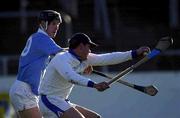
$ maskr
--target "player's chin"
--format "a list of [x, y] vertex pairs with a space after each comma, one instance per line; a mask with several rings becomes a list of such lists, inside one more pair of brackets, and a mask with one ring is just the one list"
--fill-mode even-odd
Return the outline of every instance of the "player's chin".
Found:
[[84, 61], [87, 60], [87, 57], [83, 57], [83, 58], [80, 59]]
[[55, 38], [56, 34], [57, 33], [52, 33], [51, 36], [51, 38]]

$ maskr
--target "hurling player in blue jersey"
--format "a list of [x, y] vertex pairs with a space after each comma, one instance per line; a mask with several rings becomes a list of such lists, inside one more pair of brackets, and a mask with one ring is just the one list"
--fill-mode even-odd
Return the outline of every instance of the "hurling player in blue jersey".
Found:
[[48, 62], [50, 55], [56, 54], [64, 49], [57, 45], [53, 39], [55, 37], [60, 25], [62, 22], [61, 15], [57, 12], [53, 10], [43, 10], [40, 14], [38, 19], [39, 21], [39, 27], [38, 31], [33, 34], [29, 37], [19, 59], [19, 65], [17, 79], [12, 86], [9, 93], [11, 101], [12, 104], [19, 117], [24, 118], [40, 118], [42, 117], [40, 112], [38, 108], [38, 90], [40, 79]]

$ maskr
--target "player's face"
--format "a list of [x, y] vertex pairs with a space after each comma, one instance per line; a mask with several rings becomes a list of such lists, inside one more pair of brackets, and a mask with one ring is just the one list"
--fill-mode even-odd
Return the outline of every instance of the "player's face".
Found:
[[90, 44], [85, 44], [85, 45], [81, 43], [81, 52], [80, 56], [82, 60], [86, 60], [87, 58], [87, 57], [91, 51], [90, 48]]
[[50, 23], [48, 26], [46, 31], [49, 36], [53, 38], [55, 37], [59, 28], [60, 23], [59, 22], [58, 20], [54, 20], [51, 22]]

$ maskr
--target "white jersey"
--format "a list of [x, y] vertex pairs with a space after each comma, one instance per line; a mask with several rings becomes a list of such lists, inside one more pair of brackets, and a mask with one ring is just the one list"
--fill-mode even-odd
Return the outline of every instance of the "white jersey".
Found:
[[58, 96], [62, 98], [63, 99], [67, 99], [74, 85], [75, 84], [83, 86], [89, 86], [89, 82], [92, 82], [92, 80], [79, 74], [83, 72], [85, 68], [86, 68], [90, 65], [94, 66], [98, 66], [111, 65], [121, 63], [132, 59], [131, 51], [121, 52], [117, 52], [102, 54], [96, 54], [90, 53], [88, 56], [86, 61], [84, 61], [80, 62], [76, 57], [67, 51], [68, 52], [62, 52], [57, 54], [51, 61], [48, 65], [46, 69], [45, 76], [44, 74], [43, 80], [41, 80], [40, 88], [39, 89], [39, 93], [43, 95], [54, 96]]

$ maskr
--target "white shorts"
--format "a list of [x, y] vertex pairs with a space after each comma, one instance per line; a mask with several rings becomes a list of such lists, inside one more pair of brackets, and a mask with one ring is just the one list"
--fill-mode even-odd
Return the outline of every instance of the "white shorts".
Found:
[[32, 92], [30, 86], [28, 84], [18, 80], [17, 79], [10, 89], [9, 93], [10, 99], [11, 102], [16, 112], [21, 111], [26, 109], [35, 108], [33, 107], [38, 107], [38, 97], [33, 93]]
[[77, 106], [69, 101], [65, 100], [64, 100], [61, 98], [57, 96], [49, 96], [41, 95], [40, 98], [39, 103], [39, 107], [41, 112], [43, 116], [43, 118], [58, 118], [67, 110], [72, 107], [73, 107]]

